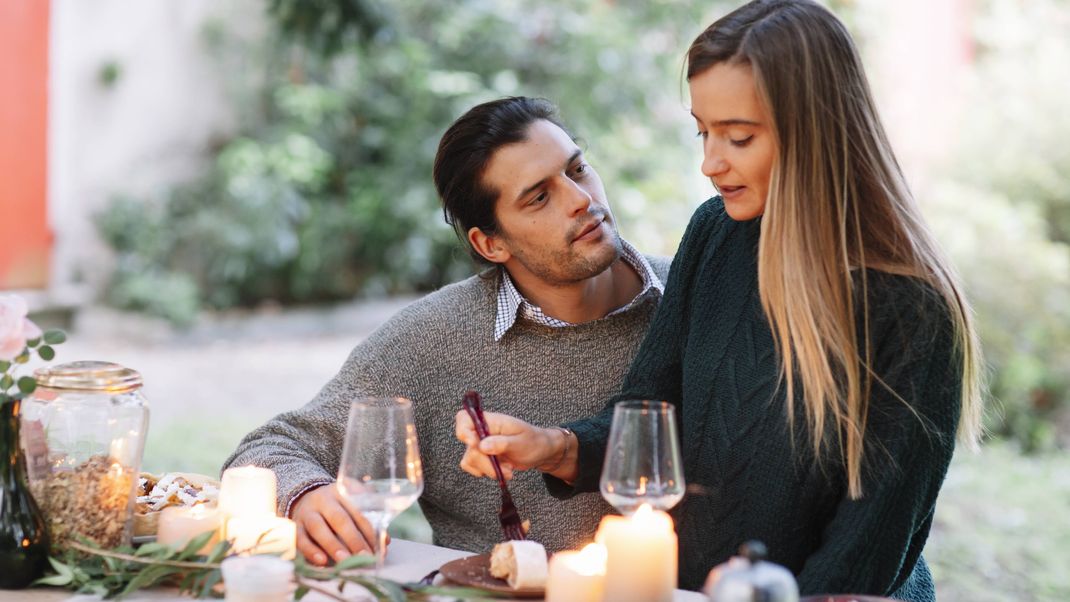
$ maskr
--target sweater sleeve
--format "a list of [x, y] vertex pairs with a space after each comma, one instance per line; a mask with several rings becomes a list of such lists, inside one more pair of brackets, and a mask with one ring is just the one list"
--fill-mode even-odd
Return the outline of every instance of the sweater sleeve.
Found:
[[393, 377], [398, 371], [389, 368], [405, 364], [404, 354], [406, 349], [411, 349], [401, 335], [408, 331], [419, 332], [419, 328], [408, 323], [402, 311], [354, 349], [340, 370], [321, 390], [312, 401], [299, 409], [279, 414], [244, 437], [222, 467], [253, 465], [271, 469], [276, 475], [278, 483], [277, 498], [279, 512], [284, 515], [295, 498], [312, 487], [334, 481], [339, 467], [351, 402], [362, 397], [392, 396], [402, 389]]
[[798, 577], [801, 593], [808, 594], [847, 592], [888, 596], [903, 586], [914, 572], [931, 524], [937, 496], [952, 456], [960, 409], [962, 366], [946, 306], [930, 288], [917, 284], [892, 290], [877, 286], [872, 292], [884, 294], [886, 301], [874, 309], [871, 321], [874, 346], [874, 370], [879, 380], [874, 381], [864, 439], [863, 496], [855, 501], [844, 496], [824, 530], [820, 547], [808, 558]]
[[703, 256], [709, 253], [709, 244], [715, 244], [726, 216], [722, 200], [716, 196], [698, 208], [692, 218], [671, 265], [663, 296], [646, 336], [633, 361], [619, 393], [610, 400], [602, 411], [593, 417], [565, 425], [577, 436], [579, 473], [575, 483], [569, 484], [550, 476], [544, 475], [550, 493], [556, 497], [566, 498], [578, 493], [598, 491], [599, 483], [615, 404], [621, 400], [640, 399], [664, 400], [677, 405], [681, 399], [682, 381], [682, 356], [687, 334], [689, 292]]

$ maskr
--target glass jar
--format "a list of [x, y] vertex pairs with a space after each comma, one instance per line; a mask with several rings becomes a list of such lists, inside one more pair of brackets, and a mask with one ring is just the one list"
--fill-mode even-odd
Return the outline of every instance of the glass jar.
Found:
[[25, 399], [22, 410], [21, 439], [26, 459], [30, 488], [48, 523], [53, 545], [64, 546], [77, 534], [107, 548], [130, 544], [132, 531], [132, 515], [149, 414], [147, 401], [141, 391], [142, 379], [138, 372], [113, 363], [93, 361], [80, 361], [39, 369], [35, 373], [37, 389]]

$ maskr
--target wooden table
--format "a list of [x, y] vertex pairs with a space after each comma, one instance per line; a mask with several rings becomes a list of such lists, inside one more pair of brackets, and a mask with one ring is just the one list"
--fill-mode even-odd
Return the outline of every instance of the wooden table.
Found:
[[[430, 545], [394, 539], [388, 548], [386, 564], [382, 572], [383, 577], [402, 582], [415, 582], [448, 561], [469, 556], [470, 552], [459, 551]], [[100, 598], [88, 595], [73, 595], [64, 590], [52, 588], [36, 588], [26, 590], [12, 591], [0, 590], [0, 602], [89, 602]], [[158, 588], [150, 590], [139, 591], [124, 600], [130, 602], [188, 602], [191, 598], [180, 596], [175, 589]], [[699, 593], [677, 590], [674, 596], [674, 602], [705, 602], [706, 598]], [[324, 602], [331, 599], [312, 591], [302, 600], [309, 602]], [[353, 600], [361, 599], [354, 588]]]

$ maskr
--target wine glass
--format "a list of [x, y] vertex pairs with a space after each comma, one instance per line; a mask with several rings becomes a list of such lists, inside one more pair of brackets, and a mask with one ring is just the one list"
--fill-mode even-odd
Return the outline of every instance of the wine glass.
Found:
[[625, 516], [630, 516], [644, 503], [655, 509], [668, 511], [683, 498], [685, 488], [675, 422], [674, 407], [669, 403], [657, 401], [627, 401], [618, 403], [615, 407], [600, 485], [603, 498]]
[[413, 417], [411, 401], [403, 398], [367, 398], [354, 401], [351, 406], [337, 484], [341, 494], [356, 506], [375, 528], [377, 536], [376, 559], [376, 573], [382, 569], [385, 561], [387, 527], [391, 521], [417, 500], [423, 489], [423, 475]]

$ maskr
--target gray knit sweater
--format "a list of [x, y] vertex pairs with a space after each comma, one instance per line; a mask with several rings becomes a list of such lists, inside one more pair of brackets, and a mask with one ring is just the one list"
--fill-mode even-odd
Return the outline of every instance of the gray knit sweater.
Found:
[[[651, 320], [658, 296], [653, 293], [625, 313], [562, 329], [539, 326], [521, 319], [496, 343], [493, 338], [499, 277], [491, 271], [448, 286], [417, 301], [402, 310], [354, 349], [338, 374], [303, 408], [281, 414], [246, 436], [223, 466], [254, 465], [270, 468], [278, 475], [279, 510], [285, 510], [293, 497], [313, 483], [333, 480], [337, 475], [350, 401], [365, 396], [401, 396], [412, 399], [426, 485], [419, 504], [431, 525], [436, 545], [484, 553], [502, 538], [497, 516], [501, 498], [494, 480], [471, 478], [458, 467], [465, 448], [454, 436], [454, 419], [464, 392], [470, 388], [483, 394], [486, 410], [507, 413], [542, 426], [562, 424], [597, 413], [617, 391]], [[583, 494], [563, 502], [549, 496], [537, 471], [518, 472], [509, 486], [522, 518], [531, 520], [530, 537], [553, 551], [576, 547], [592, 538], [601, 516], [612, 510], [597, 493]], [[663, 281], [669, 268], [669, 259], [647, 257]]]

